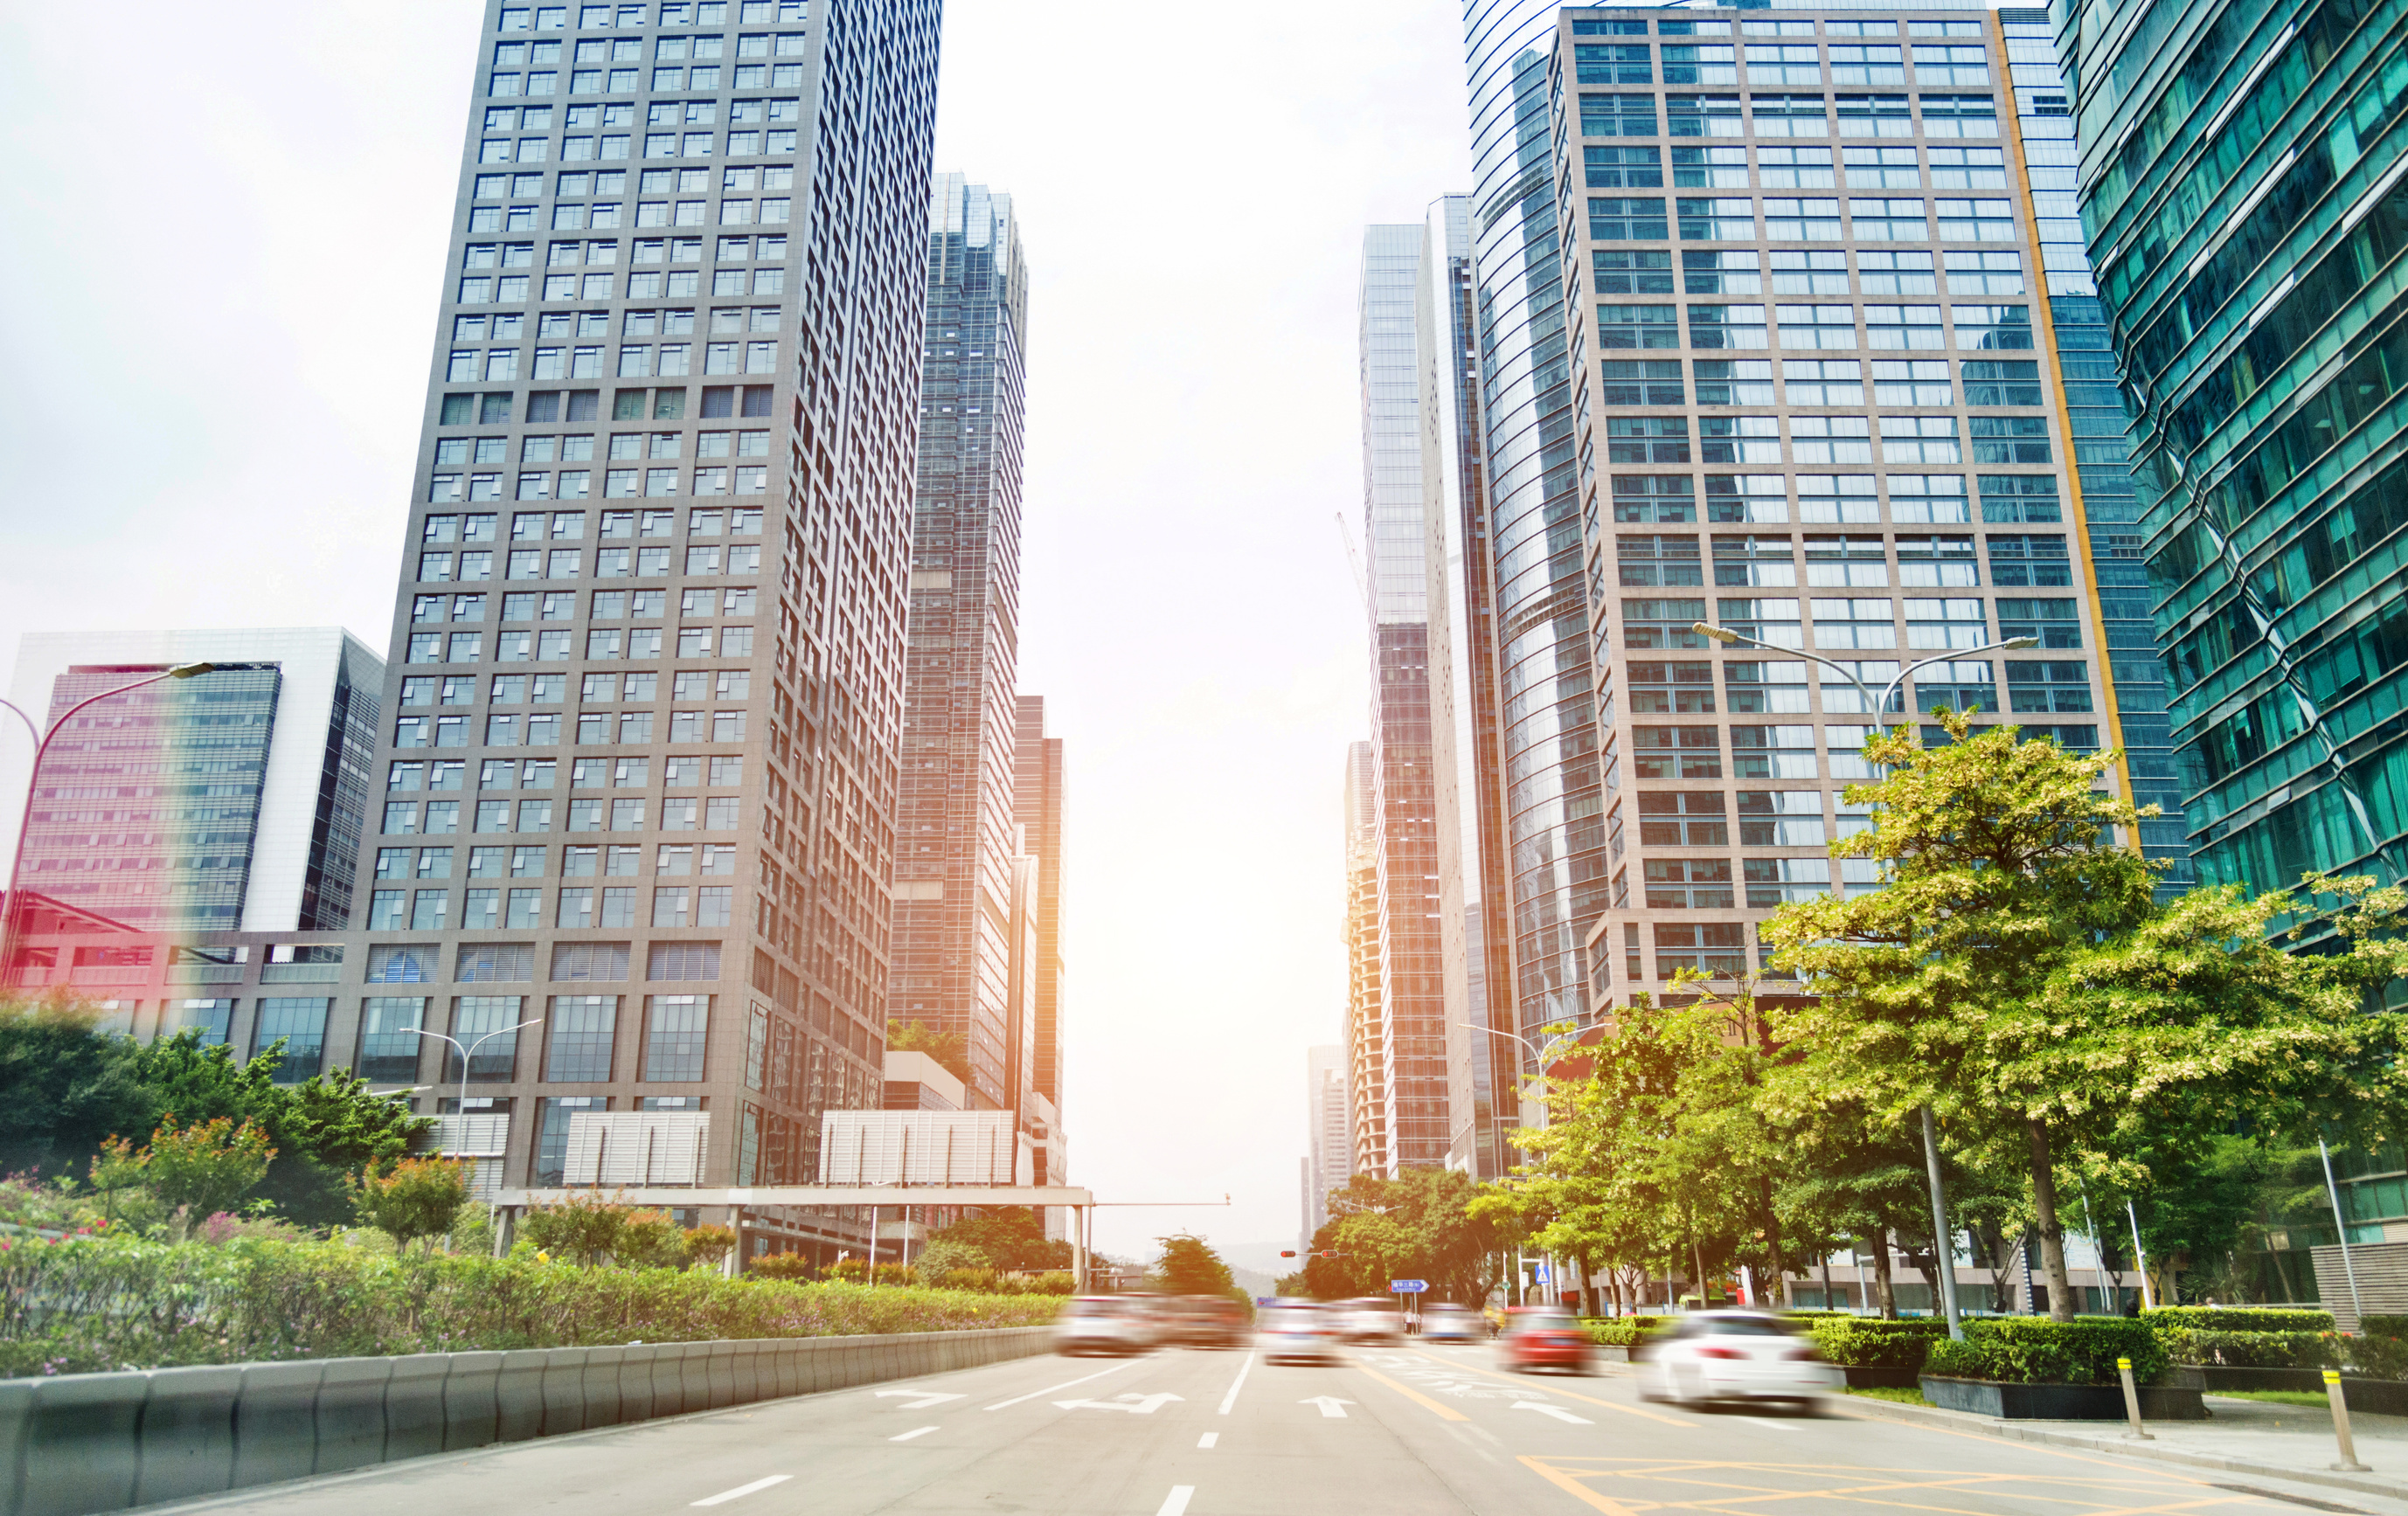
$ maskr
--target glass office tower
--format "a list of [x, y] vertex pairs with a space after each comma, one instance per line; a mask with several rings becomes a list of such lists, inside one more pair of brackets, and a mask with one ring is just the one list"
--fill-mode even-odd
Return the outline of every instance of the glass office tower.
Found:
[[[1794, 897], [1879, 887], [1866, 862], [1830, 860], [1829, 839], [1868, 822], [1840, 792], [1870, 775], [1858, 750], [1877, 719], [1855, 681], [1880, 689], [1910, 664], [1936, 655], [1886, 714], [1947, 707], [2087, 750], [2114, 743], [2114, 689], [2104, 680], [2100, 608], [2042, 271], [2040, 230], [1998, 21], [1979, 7], [1574, 8], [1518, 33], [1474, 31], [1474, 116], [1483, 176], [1478, 254], [1509, 770], [1526, 1031], [1563, 975], [1586, 969], [1593, 1016], [1688, 967], [1719, 977], [1763, 965], [1754, 921]], [[1761, 643], [1719, 647], [1691, 628], [1705, 621]], [[1584, 965], [1555, 950], [1568, 922], [1586, 945]]]
[[1038, 1145], [1039, 1183], [1065, 1183], [1061, 1163], [1068, 1143], [1062, 1130], [1065, 1065], [1064, 1010], [1067, 973], [1062, 946], [1067, 795], [1064, 739], [1046, 736], [1045, 697], [1021, 694], [1015, 701], [1013, 814], [1024, 855], [1035, 862], [1035, 889], [1027, 903], [1035, 932], [1028, 1033], [1033, 1053], [1027, 1087], [1051, 1108], [1052, 1137]]
[[1030, 1066], [1016, 1055], [1010, 980], [1011, 874], [1014, 858], [1015, 714], [1028, 272], [1009, 196], [952, 173], [938, 176], [929, 203], [927, 309], [910, 577], [910, 608], [888, 1020], [961, 1037], [967, 1054], [971, 1108], [1021, 1110]]
[[2408, 189], [2401, 178], [2408, 146], [2408, 7], [2398, 0], [2274, 0], [2268, 4], [2074, 4], [2060, 9], [2057, 40], [2073, 93], [2082, 146], [2081, 207], [2102, 303], [2124, 367], [2140, 522], [2169, 688], [2171, 734], [2186, 794], [2183, 812], [2200, 882], [2289, 887], [2308, 869], [2362, 870], [2398, 880], [2408, 821], [2408, 752], [2395, 713], [2408, 680], [2400, 527], [2408, 516]]
[[[534, 6], [496, 0], [485, 8], [392, 637], [376, 832], [363, 851], [364, 939], [351, 951], [327, 1044], [336, 1062], [376, 1056], [388, 1077], [454, 1078], [457, 1062], [408, 1050], [412, 1026], [488, 1041], [467, 1068], [474, 1121], [447, 1127], [446, 1145], [480, 1156], [506, 1187], [556, 1174], [572, 1113], [704, 1116], [709, 1183], [809, 1181], [824, 1109], [879, 1106], [922, 346], [939, 6], [929, 0], [807, 7], [801, 0], [684, 0]], [[744, 1217], [751, 1247], [836, 1223]]]

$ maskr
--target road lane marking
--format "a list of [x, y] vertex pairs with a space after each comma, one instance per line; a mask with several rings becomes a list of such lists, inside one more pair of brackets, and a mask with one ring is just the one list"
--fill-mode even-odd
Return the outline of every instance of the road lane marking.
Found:
[[1559, 1407], [1534, 1401], [1516, 1401], [1511, 1406], [1511, 1409], [1534, 1411], [1572, 1424], [1590, 1425], [1595, 1424], [1587, 1419], [1580, 1417]]
[[1057, 1407], [1064, 1409], [1086, 1409], [1147, 1415], [1153, 1414], [1165, 1403], [1183, 1400], [1182, 1396], [1168, 1392], [1147, 1395], [1128, 1393], [1116, 1397], [1111, 1401], [1078, 1399], [1054, 1402]]
[[1182, 1516], [1194, 1493], [1195, 1486], [1182, 1485], [1173, 1487], [1158, 1510], [1157, 1516]]
[[926, 1425], [891, 1437], [887, 1440], [898, 1442], [910, 1440], [939, 1429], [935, 1425]]
[[1249, 1352], [1241, 1364], [1240, 1370], [1219, 1407], [1217, 1414], [1226, 1416], [1230, 1414], [1240, 1389], [1254, 1360], [1254, 1352]]
[[1327, 1395], [1323, 1395], [1300, 1400], [1299, 1404], [1317, 1406], [1323, 1417], [1328, 1419], [1347, 1419], [1343, 1407], [1356, 1403]]
[[1146, 1360], [1140, 1358], [1125, 1361], [1096, 1373], [1049, 1387], [982, 1408], [990, 1412], [1056, 1393], [1125, 1369]]
[[781, 1474], [765, 1478], [691, 1503], [693, 1507], [713, 1507], [789, 1480], [794, 1476]]
[[1358, 1371], [1403, 1394], [1409, 1399], [1438, 1415], [1444, 1420], [1461, 1422], [1469, 1420], [1466, 1414], [1426, 1396], [1395, 1380], [1358, 1363], [1354, 1366]]
[[1197, 1446], [1200, 1450], [1212, 1450], [1217, 1446], [1218, 1432], [1208, 1432], [1201, 1436]]
[[[1560, 1394], [1564, 1397], [1675, 1426], [1689, 1428], [1701, 1424], [1692, 1420], [1665, 1414], [1646, 1408], [1627, 1406], [1564, 1390], [1552, 1390], [1546, 1393]], [[1526, 1381], [1518, 1377], [1463, 1366], [1457, 1371], [1479, 1374], [1511, 1383], [1523, 1384], [1527, 1389]]]
[[967, 1398], [963, 1394], [910, 1389], [888, 1389], [875, 1392], [876, 1397], [884, 1398], [900, 1396], [908, 1398], [910, 1403], [897, 1409], [914, 1410], [924, 1409], [950, 1401]]
[[1794, 1425], [1762, 1417], [1746, 1416], [1740, 1418], [1755, 1424], [1788, 1433], [1796, 1433], [1800, 1429]]
[[1515, 1460], [1605, 1516], [1636, 1516], [1631, 1509], [1591, 1489], [1569, 1475], [1529, 1455], [1522, 1455]]

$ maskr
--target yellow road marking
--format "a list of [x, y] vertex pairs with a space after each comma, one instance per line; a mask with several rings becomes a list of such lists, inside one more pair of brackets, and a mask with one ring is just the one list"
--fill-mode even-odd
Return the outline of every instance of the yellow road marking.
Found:
[[[1860, 1506], [1971, 1516], [1964, 1508], [1899, 1499], [1905, 1492], [2020, 1494], [2079, 1509], [2087, 1516], [2154, 1516], [2185, 1511], [2270, 1509], [2261, 1501], [2222, 1493], [2178, 1494], [2152, 1481], [2196, 1487], [2200, 1481], [2173, 1474], [2126, 1470], [2124, 1480], [2104, 1482], [2038, 1474], [1867, 1467], [1842, 1465], [1796, 1465], [1702, 1459], [1640, 1460], [1578, 1456], [1541, 1458], [1524, 1454], [1517, 1461], [1607, 1516], [1634, 1516], [1638, 1510], [1726, 1510], [1729, 1502], [1749, 1507], [1810, 1499], [1842, 1499]], [[1658, 1481], [1696, 1489], [1694, 1500], [1641, 1495], [1638, 1507], [1620, 1503], [1582, 1482], [1601, 1478]], [[1717, 1480], [1700, 1478], [1709, 1471], [1811, 1480], [1887, 1475], [1893, 1479], [1791, 1490], [1736, 1479]], [[2141, 1504], [2094, 1505], [2056, 1493], [2075, 1491], [2144, 1498]], [[2007, 1490], [2008, 1485], [2038, 1488]]]
[[1558, 1394], [1588, 1404], [1674, 1426], [1694, 1427], [1700, 1424], [1695, 1421], [1667, 1414], [1645, 1408], [1625, 1405], [1551, 1387], [1541, 1390], [1514, 1376], [1479, 1368], [1414, 1350], [1422, 1355], [1460, 1372], [1475, 1373], [1512, 1383], [1524, 1384], [1537, 1394]]
[[1609, 1516], [1635, 1516], [1630, 1509], [1589, 1489], [1570, 1475], [1528, 1455], [1520, 1455], [1517, 1461], [1590, 1507]]
[[1460, 1422], [1469, 1420], [1468, 1415], [1427, 1397], [1403, 1384], [1357, 1362], [1353, 1366], [1372, 1379], [1385, 1385], [1445, 1420]]

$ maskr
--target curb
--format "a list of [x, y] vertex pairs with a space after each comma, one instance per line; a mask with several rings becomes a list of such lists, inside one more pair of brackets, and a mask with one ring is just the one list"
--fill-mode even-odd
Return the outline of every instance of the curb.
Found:
[[2088, 1436], [1935, 1408], [1912, 1406], [1869, 1397], [1835, 1396], [1826, 1403], [1832, 1413], [1962, 1431], [1972, 1430], [2006, 1439], [2069, 1447], [2325, 1486], [2397, 1499], [2408, 1499], [2408, 1480], [2364, 1476], [2316, 1468], [2303, 1468], [2130, 1441], [2118, 1437]]

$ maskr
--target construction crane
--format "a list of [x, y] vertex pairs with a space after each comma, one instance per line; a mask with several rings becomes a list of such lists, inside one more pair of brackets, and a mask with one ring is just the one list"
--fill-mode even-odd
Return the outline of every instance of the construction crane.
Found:
[[1344, 545], [1351, 571], [1360, 597], [1368, 609], [1371, 608], [1372, 602], [1364, 566], [1343, 512], [1334, 511], [1333, 516]]

